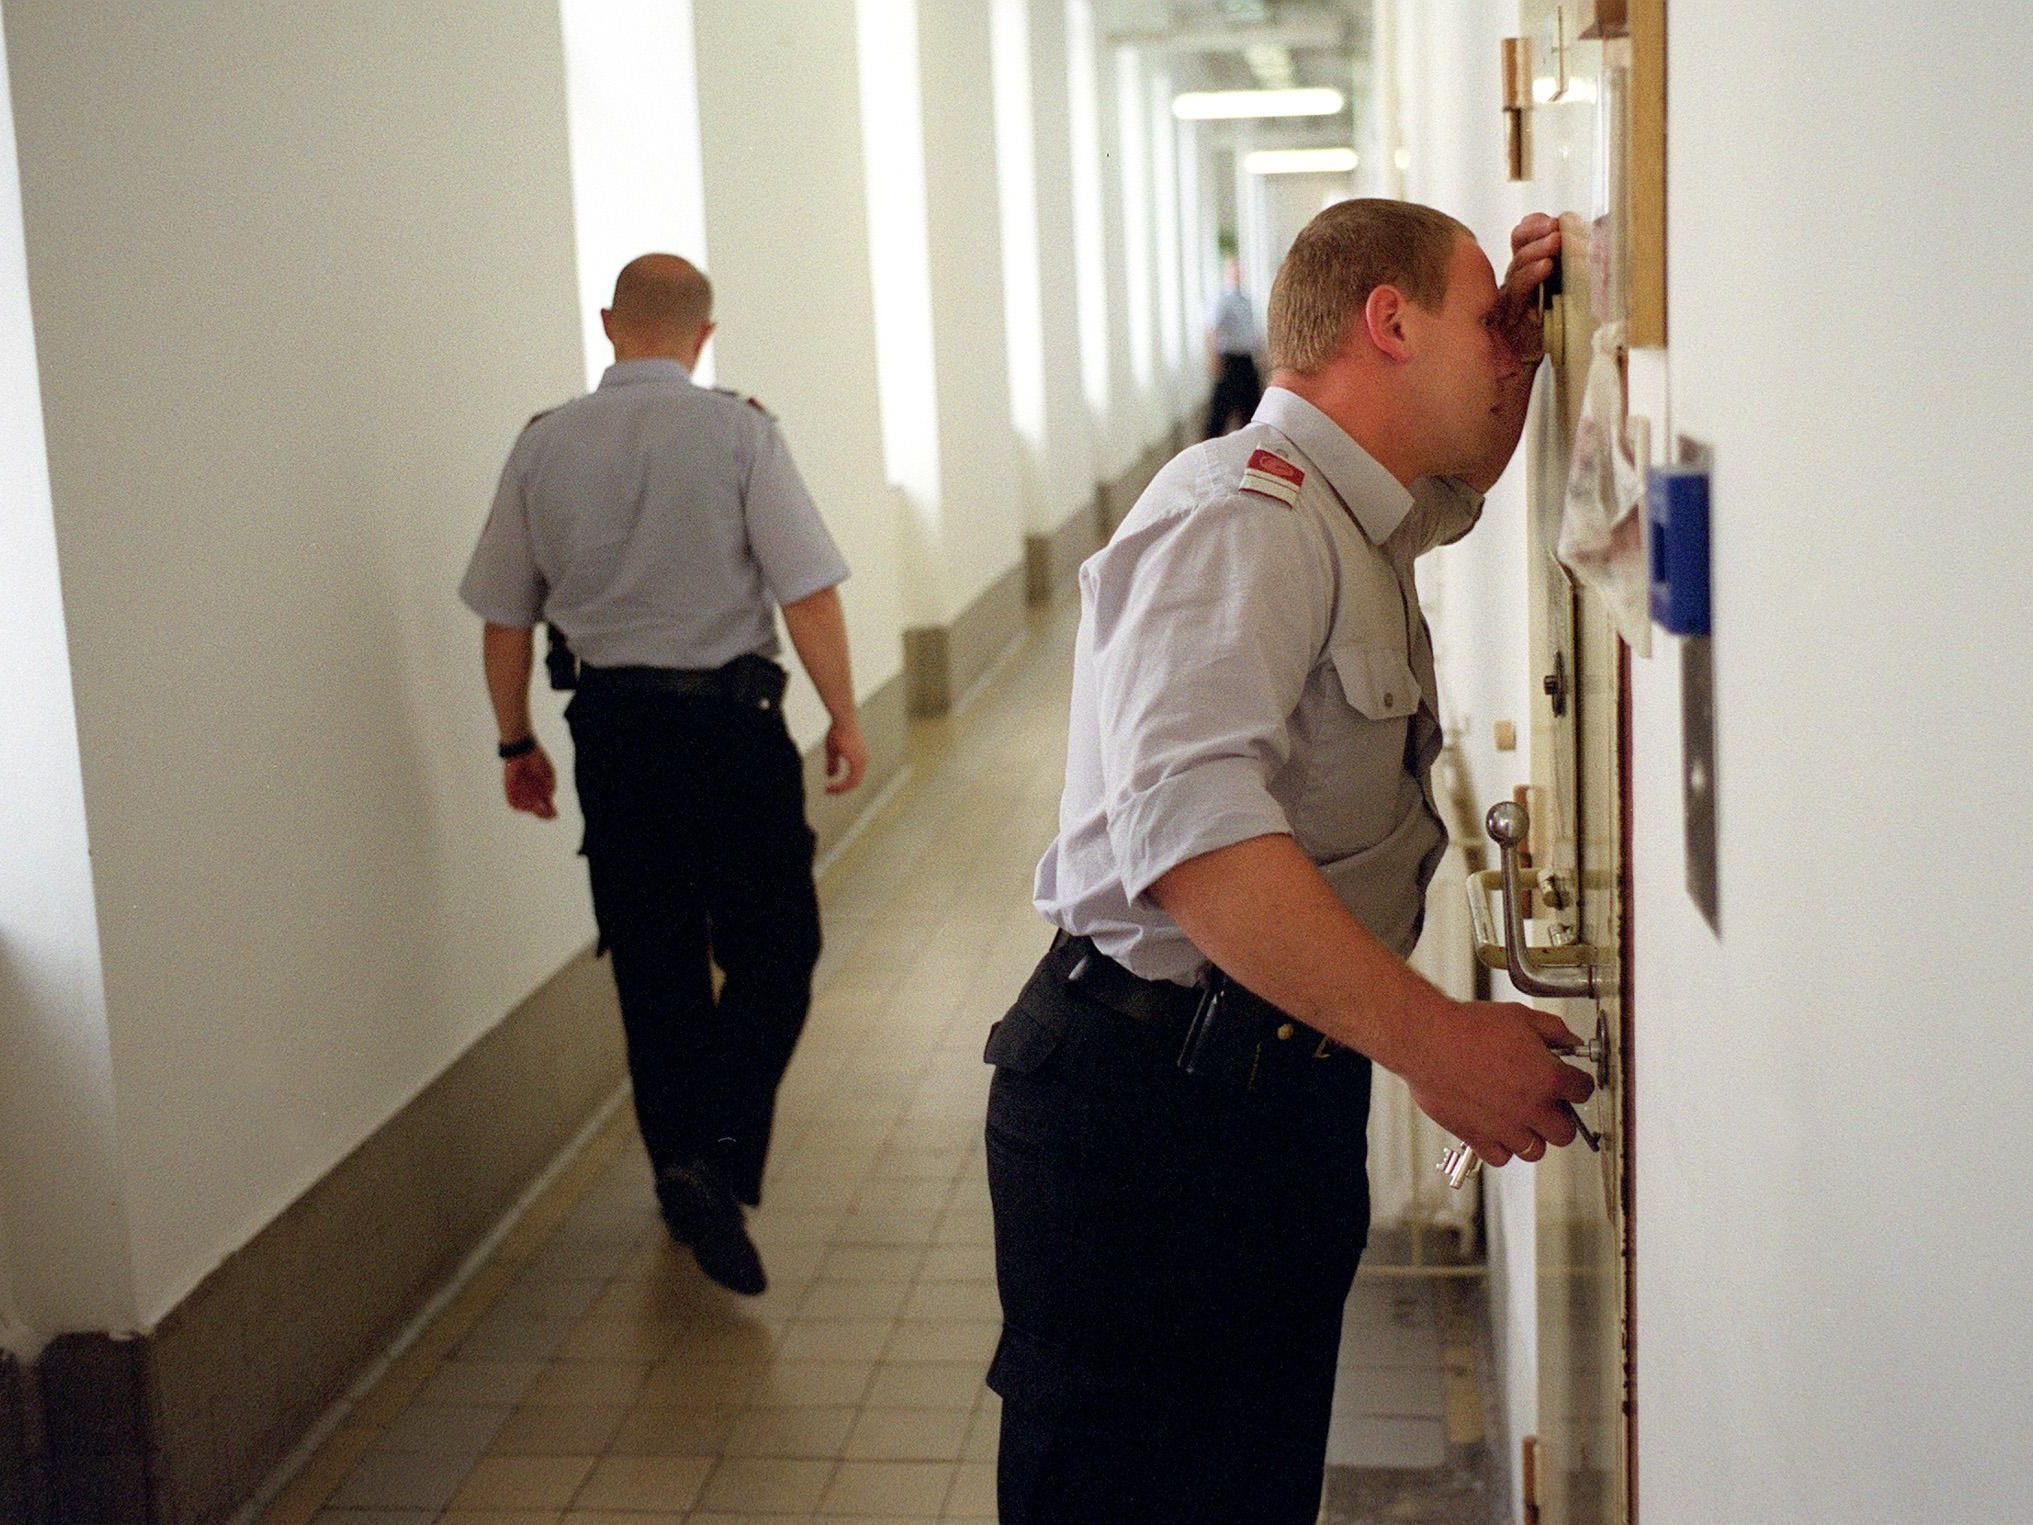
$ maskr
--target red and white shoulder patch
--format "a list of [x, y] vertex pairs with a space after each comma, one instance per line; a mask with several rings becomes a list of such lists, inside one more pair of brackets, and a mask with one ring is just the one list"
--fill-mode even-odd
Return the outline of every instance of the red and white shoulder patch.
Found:
[[1264, 449], [1257, 449], [1249, 456], [1240, 484], [1241, 489], [1277, 499], [1289, 506], [1295, 505], [1305, 478], [1305, 472], [1287, 459]]

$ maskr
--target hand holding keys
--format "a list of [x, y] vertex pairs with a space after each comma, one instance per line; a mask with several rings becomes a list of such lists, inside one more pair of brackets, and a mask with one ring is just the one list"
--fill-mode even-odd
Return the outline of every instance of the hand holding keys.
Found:
[[[1466, 1143], [1456, 1142], [1444, 1152], [1436, 1167], [1446, 1176], [1450, 1189], [1459, 1190], [1470, 1176], [1480, 1168], [1483, 1162]], [[1564, 1100], [1561, 1104], [1575, 1124], [1578, 1136], [1591, 1152], [1600, 1153], [1601, 1136], [1591, 1130], [1572, 1105]], [[1554, 1049], [1555, 1053], [1565, 1056], [1577, 1053], [1595, 1062], [1599, 1070], [1601, 1059], [1595, 1048], [1604, 1040], [1599, 1038], [1585, 1050]]]

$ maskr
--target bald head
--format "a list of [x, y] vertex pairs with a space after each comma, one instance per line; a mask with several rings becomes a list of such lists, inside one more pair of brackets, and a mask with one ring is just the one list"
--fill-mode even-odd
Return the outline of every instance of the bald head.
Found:
[[711, 330], [712, 291], [706, 275], [690, 262], [672, 254], [648, 253], [632, 260], [618, 273], [611, 307], [602, 311], [603, 324], [616, 349], [617, 359], [672, 357], [693, 365]]

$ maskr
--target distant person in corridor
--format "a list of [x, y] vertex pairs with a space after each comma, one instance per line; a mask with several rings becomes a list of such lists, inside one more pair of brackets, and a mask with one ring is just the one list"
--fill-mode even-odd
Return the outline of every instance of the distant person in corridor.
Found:
[[1557, 1018], [1522, 1004], [1450, 1000], [1407, 965], [1446, 838], [1429, 779], [1441, 742], [1433, 654], [1412, 571], [1419, 554], [1467, 534], [1518, 443], [1542, 346], [1532, 298], [1559, 248], [1556, 224], [1536, 215], [1518, 225], [1503, 286], [1465, 227], [1431, 208], [1359, 199], [1322, 211], [1296, 239], [1269, 304], [1272, 384], [1245, 429], [1187, 450], [1162, 470], [1105, 547], [1083, 566], [1060, 833], [1038, 865], [1035, 901], [1058, 935], [986, 1046], [993, 1074], [985, 1136], [1004, 1327], [988, 1380], [1003, 1399], [997, 1487], [1005, 1525], [1311, 1525], [1318, 1507], [1342, 1313], [1367, 1235], [1365, 1131], [1373, 1063], [1402, 1075], [1422, 1109], [1496, 1166], [1570, 1142], [1590, 1078], [1558, 1057], [1578, 1041]]
[[[821, 937], [800, 759], [784, 724], [774, 606], [832, 719], [825, 743], [829, 794], [854, 788], [866, 768], [838, 587], [848, 570], [796, 471], [776, 422], [751, 398], [695, 385], [690, 373], [713, 330], [708, 279], [683, 258], [651, 253], [624, 266], [602, 320], [616, 357], [595, 391], [532, 419], [514, 445], [460, 594], [484, 622], [483, 661], [511, 808], [553, 818], [555, 770], [531, 730], [528, 693], [535, 623], [545, 620], [578, 657], [577, 691], [568, 707], [595, 915], [619, 993], [636, 1109], [666, 1224], [711, 1278], [741, 1293], [761, 1293], [767, 1280], [741, 1208], [758, 1205], [777, 1089], [806, 1017]], [[713, 964], [725, 975], [716, 1000]]]
[[1240, 260], [1231, 254], [1223, 260], [1223, 288], [1211, 301], [1206, 324], [1206, 349], [1209, 372], [1215, 383], [1202, 438], [1213, 439], [1251, 420], [1263, 392], [1256, 360], [1260, 339], [1252, 304], [1241, 287]]

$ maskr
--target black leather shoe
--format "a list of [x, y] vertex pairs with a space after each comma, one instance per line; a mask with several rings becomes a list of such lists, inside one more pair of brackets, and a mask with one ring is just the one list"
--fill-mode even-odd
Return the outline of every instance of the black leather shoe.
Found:
[[674, 1240], [691, 1248], [702, 1271], [712, 1280], [734, 1292], [752, 1296], [766, 1291], [767, 1280], [758, 1251], [746, 1231], [742, 1209], [712, 1166], [703, 1160], [686, 1165], [664, 1167], [656, 1176], [656, 1191], [664, 1219]]

